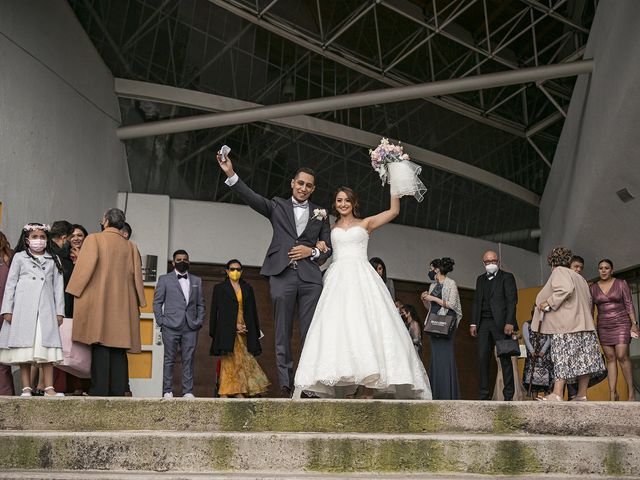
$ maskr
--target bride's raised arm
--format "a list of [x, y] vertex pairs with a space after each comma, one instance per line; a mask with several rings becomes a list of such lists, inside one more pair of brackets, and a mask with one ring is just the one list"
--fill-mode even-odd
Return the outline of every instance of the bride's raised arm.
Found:
[[390, 222], [400, 214], [400, 198], [396, 196], [390, 195], [390, 205], [389, 209], [373, 216], [368, 217], [363, 220], [363, 225], [368, 231], [370, 233], [374, 230]]

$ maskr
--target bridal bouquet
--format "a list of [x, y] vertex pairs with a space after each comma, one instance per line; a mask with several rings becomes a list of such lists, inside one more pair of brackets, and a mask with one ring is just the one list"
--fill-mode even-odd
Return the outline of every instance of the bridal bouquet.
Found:
[[407, 195], [411, 195], [415, 197], [418, 202], [421, 202], [427, 189], [418, 177], [423, 168], [410, 161], [409, 155], [403, 152], [403, 146], [391, 144], [387, 138], [382, 138], [380, 144], [374, 149], [369, 149], [372, 167], [379, 175], [382, 181], [383, 187], [387, 182], [390, 186], [392, 195], [400, 197]]

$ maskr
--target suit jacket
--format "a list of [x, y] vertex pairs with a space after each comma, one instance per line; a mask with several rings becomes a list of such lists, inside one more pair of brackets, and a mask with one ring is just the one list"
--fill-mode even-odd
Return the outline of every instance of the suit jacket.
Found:
[[108, 227], [103, 232], [89, 235], [84, 241], [66, 291], [75, 297], [74, 306], [73, 339], [89, 345], [97, 343], [110, 347], [127, 349], [132, 353], [139, 353], [141, 349], [139, 307], [146, 306], [140, 254], [135, 243], [124, 239], [117, 228]]
[[[212, 342], [210, 350], [210, 355], [227, 355], [233, 353], [236, 335], [236, 325], [239, 307], [236, 295], [229, 279], [214, 286], [213, 292], [209, 333], [212, 338]], [[260, 328], [254, 292], [251, 286], [241, 278], [239, 282], [242, 293], [243, 305], [243, 316], [246, 327], [247, 350], [254, 355], [259, 355], [262, 351], [259, 339]]]
[[[52, 254], [58, 256], [60, 262], [63, 270], [64, 288], [66, 289], [74, 269], [74, 264], [70, 257], [70, 251], [68, 243], [60, 249], [54, 242], [52, 242]], [[65, 311], [64, 316], [67, 318], [73, 318], [73, 311], [74, 297], [66, 291], [64, 295], [65, 307]]]
[[154, 315], [158, 326], [181, 331], [185, 324], [192, 330], [198, 330], [202, 327], [205, 315], [205, 306], [203, 295], [202, 282], [200, 278], [189, 273], [188, 280], [190, 285], [188, 302], [185, 298], [175, 271], [172, 271], [159, 277], [154, 294], [153, 305]]
[[[242, 180], [238, 180], [231, 188], [253, 209], [270, 220], [273, 230], [272, 240], [265, 257], [261, 271], [261, 275], [272, 276], [280, 274], [287, 268], [290, 262], [288, 255], [289, 250], [297, 245], [303, 245], [314, 248], [318, 240], [322, 240], [331, 247], [330, 230], [328, 215], [325, 219], [312, 218], [314, 210], [321, 207], [309, 201], [309, 220], [305, 229], [299, 237], [296, 228], [292, 199], [276, 197], [270, 200], [252, 191]], [[322, 274], [319, 267], [331, 254], [331, 250], [326, 253], [321, 253], [315, 261], [308, 258], [298, 261], [298, 274], [303, 281], [313, 283], [322, 284]]]
[[595, 330], [592, 312], [592, 299], [589, 287], [585, 279], [580, 275], [566, 267], [555, 267], [552, 272], [547, 282], [536, 297], [536, 306], [546, 301], [550, 306], [552, 311], [544, 313], [544, 318], [539, 308], [535, 309], [531, 327], [533, 331], [538, 331], [544, 334], [555, 334], [570, 333]]
[[516, 283], [513, 274], [499, 269], [494, 280], [488, 280], [486, 274], [482, 274], [477, 278], [472, 323], [479, 328], [481, 322], [484, 287], [485, 282], [497, 282], [492, 286], [494, 287], [489, 302], [493, 318], [496, 325], [503, 329], [505, 324], [512, 324], [517, 330], [516, 310], [517, 300], [518, 302]]

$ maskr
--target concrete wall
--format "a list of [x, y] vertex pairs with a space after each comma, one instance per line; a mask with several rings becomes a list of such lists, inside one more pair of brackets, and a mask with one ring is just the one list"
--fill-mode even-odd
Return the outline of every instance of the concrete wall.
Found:
[[621, 269], [640, 264], [640, 250], [637, 245], [640, 234], [640, 198], [624, 204], [615, 193], [626, 186], [636, 197], [640, 197], [640, 164], [638, 157], [640, 149], [640, 64], [640, 3], [636, 0], [602, 0], [599, 4], [584, 58], [595, 59], [595, 69], [591, 76], [581, 76], [577, 81], [564, 127], [541, 204], [540, 223], [542, 229], [541, 258], [543, 262], [548, 251], [556, 245], [566, 245], [584, 257], [587, 262], [585, 272], [588, 277], [596, 276], [596, 262], [603, 257], [611, 258], [616, 268]]
[[[166, 223], [166, 204], [168, 197], [151, 195], [129, 194], [127, 198], [127, 216], [134, 229], [134, 239], [143, 254], [159, 255], [159, 270], [175, 249], [183, 248], [190, 252], [191, 261], [221, 264], [236, 257], [249, 266], [261, 266], [272, 235], [271, 226], [267, 220], [246, 206], [171, 199], [169, 206], [168, 230], [163, 230]], [[382, 257], [388, 268], [389, 275], [393, 278], [424, 282], [428, 263], [434, 258], [450, 255], [457, 263], [452, 275], [461, 287], [475, 288], [475, 278], [484, 270], [481, 261], [483, 252], [488, 249], [501, 250], [504, 267], [515, 274], [520, 288], [540, 286], [541, 276], [538, 254], [520, 249], [462, 236], [392, 224], [383, 227], [373, 233], [370, 244], [369, 255]], [[168, 250], [161, 252], [165, 234], [168, 239]], [[121, 206], [125, 199], [121, 196]]]
[[15, 244], [21, 228], [28, 221], [51, 222], [60, 218], [83, 224], [91, 231], [96, 229], [98, 219], [106, 208], [115, 205], [118, 191], [128, 191], [130, 187], [124, 147], [114, 134], [120, 120], [118, 103], [113, 91], [113, 78], [66, 2], [62, 0], [0, 0], [0, 202], [4, 203], [0, 229], [7, 234], [11, 243]]

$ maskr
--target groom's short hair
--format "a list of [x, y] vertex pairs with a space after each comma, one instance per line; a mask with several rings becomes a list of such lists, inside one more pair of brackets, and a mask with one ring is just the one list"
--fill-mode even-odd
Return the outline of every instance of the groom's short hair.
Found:
[[300, 167], [295, 173], [293, 177], [291, 178], [295, 179], [300, 173], [304, 173], [313, 176], [315, 182], [315, 179], [316, 175], [314, 170], [308, 167]]

